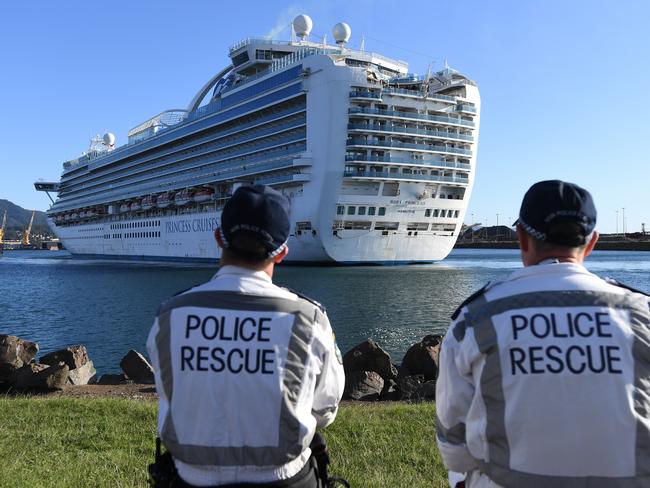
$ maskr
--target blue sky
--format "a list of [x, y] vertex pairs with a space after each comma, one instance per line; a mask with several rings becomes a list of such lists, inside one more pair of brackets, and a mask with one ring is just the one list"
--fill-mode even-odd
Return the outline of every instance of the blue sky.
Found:
[[0, 196], [27, 208], [47, 209], [47, 196], [34, 190], [32, 183], [39, 178], [58, 181], [63, 163], [87, 149], [89, 138], [107, 129], [116, 134], [118, 145], [125, 143], [129, 128], [168, 108], [184, 108], [198, 89], [228, 62], [227, 47], [246, 36], [261, 36], [280, 31], [278, 38], [288, 39], [290, 21], [297, 13], [306, 13], [314, 19], [314, 34], [331, 38], [331, 27], [341, 20], [352, 26], [351, 47], [357, 46], [363, 33], [366, 49], [411, 62], [411, 71], [425, 72], [429, 63], [439, 69], [447, 58], [450, 65], [477, 81], [481, 91], [482, 107], [477, 176], [467, 219], [494, 225], [499, 213], [499, 223], [512, 223], [524, 192], [536, 180], [558, 178], [579, 183], [593, 193], [599, 213], [599, 230], [609, 233], [621, 228], [624, 207], [627, 231], [640, 230], [642, 221], [650, 231], [650, 95], [650, 1], [495, 1], [304, 1], [300, 2], [130, 1], [97, 2], [72, 0], [64, 2], [4, 2], [0, 11]]

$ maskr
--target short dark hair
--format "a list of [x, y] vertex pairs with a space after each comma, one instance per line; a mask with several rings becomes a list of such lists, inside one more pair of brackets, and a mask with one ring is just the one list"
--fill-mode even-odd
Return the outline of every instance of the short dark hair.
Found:
[[232, 236], [227, 249], [230, 253], [237, 258], [250, 263], [260, 264], [270, 259], [268, 255], [268, 250], [265, 244], [259, 236], [259, 235], [253, 232], [243, 231], [239, 231]]

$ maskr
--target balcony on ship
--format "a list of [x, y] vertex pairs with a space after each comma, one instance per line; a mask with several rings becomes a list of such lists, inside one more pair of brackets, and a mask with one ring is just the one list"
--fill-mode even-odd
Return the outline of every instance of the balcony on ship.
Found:
[[402, 158], [390, 156], [372, 156], [356, 154], [348, 154], [345, 158], [345, 162], [374, 162], [389, 163], [397, 165], [450, 168], [470, 171], [472, 164], [461, 162], [438, 160], [429, 160], [410, 158]]
[[415, 127], [401, 126], [391, 124], [359, 123], [350, 123], [347, 130], [352, 133], [375, 133], [402, 134], [434, 138], [446, 140], [456, 140], [461, 141], [474, 142], [474, 137], [470, 135], [464, 134], [457, 132], [428, 130]]
[[409, 112], [383, 109], [360, 107], [350, 107], [349, 114], [353, 116], [358, 114], [373, 117], [379, 117], [392, 119], [420, 121], [421, 120], [435, 122], [440, 122], [446, 124], [475, 128], [475, 122], [458, 117], [423, 114], [415, 112]]
[[457, 154], [470, 157], [472, 153], [470, 149], [421, 143], [411, 143], [389, 140], [370, 139], [358, 138], [352, 138], [347, 140], [346, 145], [349, 147], [357, 147], [361, 148], [368, 147], [405, 149], [429, 153], [434, 152], [448, 154]]
[[380, 181], [391, 180], [401, 180], [417, 182], [436, 182], [466, 186], [469, 182], [467, 173], [443, 172], [441, 173], [435, 170], [430, 171], [419, 167], [411, 168], [402, 167], [402, 168], [395, 167], [359, 166], [346, 165], [343, 175], [345, 179], [374, 180]]

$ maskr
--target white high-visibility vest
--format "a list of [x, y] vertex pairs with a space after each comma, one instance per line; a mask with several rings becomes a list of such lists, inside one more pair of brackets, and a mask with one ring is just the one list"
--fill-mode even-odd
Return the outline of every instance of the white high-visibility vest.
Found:
[[469, 473], [468, 487], [633, 487], [650, 486], [650, 303], [648, 297], [597, 277], [578, 264], [553, 262], [530, 266], [517, 271], [504, 281], [491, 285], [466, 301], [457, 312], [442, 344], [437, 392], [437, 441], [445, 464], [452, 471]]
[[156, 386], [160, 396], [158, 429], [163, 442], [174, 458], [180, 476], [188, 483], [200, 486], [240, 482], [261, 483], [290, 478], [303, 468], [310, 455], [309, 444], [317, 426], [326, 426], [334, 420], [344, 385], [343, 367], [326, 314], [317, 304], [272, 284], [267, 274], [233, 266], [224, 266], [209, 282], [177, 295], [162, 305], [150, 333], [147, 345], [155, 372]]

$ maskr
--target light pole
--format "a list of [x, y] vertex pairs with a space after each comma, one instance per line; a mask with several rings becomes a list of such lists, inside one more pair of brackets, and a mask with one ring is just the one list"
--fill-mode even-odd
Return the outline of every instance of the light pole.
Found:
[[499, 238], [499, 213], [496, 213], [496, 239], [498, 242]]
[[623, 206], [622, 211], [622, 224], [623, 238], [625, 239], [626, 230], [625, 225], [625, 209]]
[[615, 211], [616, 215], [616, 234], [618, 237], [619, 232], [618, 221], [618, 210]]

